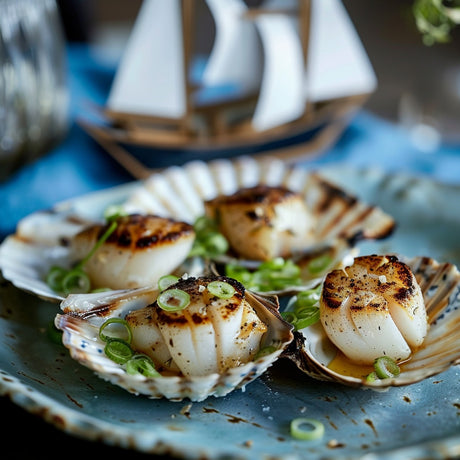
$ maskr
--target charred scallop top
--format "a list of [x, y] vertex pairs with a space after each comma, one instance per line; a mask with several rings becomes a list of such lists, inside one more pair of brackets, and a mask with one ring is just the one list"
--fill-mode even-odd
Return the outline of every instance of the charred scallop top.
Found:
[[347, 298], [350, 303], [350, 309], [355, 310], [370, 308], [377, 310], [386, 308], [385, 302], [382, 302], [382, 297], [403, 304], [410, 303], [418, 287], [417, 281], [409, 267], [394, 256], [369, 255], [355, 258], [354, 265], [346, 267], [342, 270], [334, 270], [327, 275], [323, 285], [322, 300], [324, 305], [332, 309], [339, 308]]
[[[194, 233], [193, 226], [185, 222], [177, 221], [167, 218], [152, 215], [130, 214], [132, 215], [117, 217], [117, 226], [115, 230], [107, 239], [107, 243], [113, 244], [123, 248], [141, 249], [173, 243], [182, 238], [190, 238], [194, 237]], [[108, 225], [94, 227], [87, 231], [94, 231], [95, 228], [98, 233], [99, 239], [107, 229]]]
[[[223, 320], [225, 320], [233, 315], [235, 311], [241, 307], [245, 297], [245, 289], [242, 284], [233, 279], [222, 276], [199, 277], [198, 278], [190, 277], [186, 279], [181, 279], [176, 283], [167, 289], [179, 289], [187, 292], [190, 296], [190, 305], [184, 310], [177, 312], [169, 312], [162, 310], [156, 303], [152, 304], [155, 310], [156, 321], [160, 323], [174, 324], [178, 325], [191, 321], [192, 323], [199, 324], [210, 321], [208, 308], [218, 309]], [[233, 296], [228, 299], [222, 299], [215, 296], [206, 288], [209, 283], [216, 280], [226, 282], [233, 286], [235, 290]]]
[[208, 213], [218, 213], [220, 208], [225, 207], [238, 207], [242, 209], [254, 210], [254, 208], [264, 209], [264, 213], [259, 215], [254, 211], [249, 211], [246, 216], [253, 220], [258, 220], [264, 218], [268, 218], [267, 212], [276, 205], [281, 203], [285, 203], [289, 201], [302, 199], [299, 194], [283, 186], [271, 186], [264, 184], [260, 184], [252, 187], [242, 188], [230, 195], [220, 195], [213, 199], [206, 201], [205, 204]]
[[231, 204], [270, 204], [282, 202], [284, 200], [288, 197], [297, 195], [297, 193], [292, 191], [285, 187], [281, 186], [269, 186], [265, 184], [260, 184], [255, 186], [240, 189], [232, 195], [222, 195], [208, 201], [208, 203], [214, 203], [218, 204], [222, 203]]

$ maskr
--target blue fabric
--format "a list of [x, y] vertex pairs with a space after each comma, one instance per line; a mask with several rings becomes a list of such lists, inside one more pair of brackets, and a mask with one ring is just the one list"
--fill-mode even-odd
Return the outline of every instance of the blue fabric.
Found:
[[[90, 112], [92, 105], [104, 106], [114, 73], [114, 66], [103, 62], [87, 46], [73, 45], [68, 48], [68, 68], [70, 97], [70, 126], [68, 134], [61, 144], [35, 162], [24, 166], [0, 185], [0, 240], [14, 231], [18, 221], [29, 213], [50, 207], [57, 202], [89, 192], [115, 186], [132, 180], [131, 176], [126, 172], [84, 132], [76, 122], [78, 116]], [[460, 184], [460, 145], [442, 145], [436, 151], [429, 153], [422, 152], [415, 147], [405, 131], [393, 124], [373, 115], [362, 109], [356, 115], [335, 146], [317, 157], [302, 162], [305, 166], [313, 168], [328, 164], [346, 163], [360, 167], [377, 166], [391, 172], [403, 172], [428, 176], [440, 181]]]

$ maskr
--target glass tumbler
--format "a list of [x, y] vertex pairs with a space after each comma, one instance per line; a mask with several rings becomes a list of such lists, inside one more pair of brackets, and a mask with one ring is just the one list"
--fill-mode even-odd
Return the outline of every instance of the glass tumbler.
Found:
[[69, 99], [67, 84], [65, 49], [65, 39], [58, 8], [55, 0], [0, 0], [0, 181], [4, 181], [14, 171], [44, 154], [61, 141], [67, 132], [69, 123], [68, 109]]

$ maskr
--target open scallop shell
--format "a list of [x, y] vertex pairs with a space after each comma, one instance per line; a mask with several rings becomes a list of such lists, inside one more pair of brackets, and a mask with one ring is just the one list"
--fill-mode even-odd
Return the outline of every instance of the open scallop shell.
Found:
[[193, 401], [201, 401], [210, 396], [221, 397], [236, 389], [240, 389], [263, 374], [278, 358], [293, 339], [292, 327], [279, 316], [276, 298], [262, 297], [246, 291], [246, 298], [261, 319], [269, 326], [263, 338], [261, 347], [270, 346], [275, 350], [255, 360], [228, 370], [222, 374], [215, 373], [198, 377], [164, 376], [156, 378], [127, 374], [123, 368], [104, 355], [104, 344], [99, 337], [99, 327], [110, 317], [124, 317], [131, 311], [142, 308], [152, 303], [157, 297], [158, 291], [151, 288], [140, 288], [134, 290], [112, 291], [102, 293], [69, 295], [61, 304], [62, 314], [58, 314], [55, 319], [56, 328], [63, 330], [63, 343], [69, 350], [72, 357], [81, 364], [91, 369], [100, 377], [137, 395], [145, 395], [152, 399], [165, 398], [176, 401], [187, 398]]
[[[301, 194], [316, 220], [314, 240], [313, 244], [294, 256], [292, 260], [304, 267], [310, 260], [323, 254], [327, 254], [332, 258], [327, 270], [341, 265], [354, 252], [355, 246], [360, 240], [386, 238], [391, 234], [395, 226], [394, 219], [378, 207], [364, 203], [324, 178], [317, 172], [312, 172], [302, 167], [290, 165], [274, 158], [258, 160], [248, 157], [241, 157], [234, 160], [218, 160], [208, 163], [198, 161], [189, 163], [182, 167], [172, 167], [151, 176], [130, 197], [123, 205], [127, 212], [151, 213], [192, 223], [205, 212], [204, 202], [220, 195], [230, 195], [242, 188], [263, 184], [271, 186], [283, 186]], [[307, 270], [302, 270], [302, 285], [289, 287], [282, 291], [274, 291], [267, 294], [286, 294], [306, 289], [317, 283], [325, 275], [326, 269], [321, 273], [310, 274]], [[250, 268], [255, 268], [261, 262], [238, 259], [229, 256], [216, 259], [218, 263], [235, 262]]]
[[374, 382], [366, 382], [365, 378], [359, 378], [343, 375], [327, 367], [336, 355], [337, 350], [328, 337], [319, 322], [301, 331], [295, 332], [295, 339], [284, 355], [296, 363], [299, 369], [315, 379], [336, 382], [355, 387], [364, 387], [376, 389], [385, 389], [391, 386], [401, 386], [412, 384], [447, 370], [451, 367], [460, 363], [460, 273], [455, 265], [448, 263], [440, 263], [428, 257], [416, 257], [409, 260], [399, 257], [410, 266], [421, 288], [423, 294], [428, 317], [429, 329], [422, 347], [415, 351], [409, 360], [401, 365], [401, 373], [398, 377], [379, 380]]
[[[68, 240], [86, 225], [102, 220], [104, 208], [112, 204], [121, 204], [127, 212], [151, 213], [192, 223], [204, 213], [204, 202], [221, 194], [231, 194], [241, 188], [262, 184], [277, 186], [282, 185], [303, 195], [307, 204], [317, 218], [315, 244], [297, 256], [301, 259], [317, 256], [327, 251], [332, 257], [334, 266], [339, 265], [354, 251], [356, 243], [364, 239], [381, 239], [390, 235], [395, 225], [394, 219], [379, 208], [362, 202], [317, 174], [302, 167], [289, 165], [275, 158], [257, 160], [250, 157], [241, 157], [234, 160], [216, 160], [208, 163], [201, 161], [190, 162], [181, 167], [175, 166], [154, 174], [144, 182], [129, 184], [71, 201], [60, 203], [53, 210], [33, 213], [20, 221], [15, 234], [8, 236], [0, 247], [0, 268], [4, 277], [18, 287], [47, 300], [58, 302], [64, 298], [50, 289], [44, 281], [46, 274], [51, 266], [55, 264], [66, 267], [71, 265]], [[305, 275], [304, 284], [287, 289], [285, 294], [307, 288], [319, 281], [323, 274]], [[195, 275], [205, 268], [195, 263]]]

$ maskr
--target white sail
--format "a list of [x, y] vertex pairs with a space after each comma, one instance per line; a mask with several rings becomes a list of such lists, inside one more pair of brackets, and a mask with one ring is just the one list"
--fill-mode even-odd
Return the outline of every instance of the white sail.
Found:
[[203, 85], [213, 86], [225, 84], [234, 84], [242, 94], [248, 93], [259, 89], [262, 73], [262, 62], [261, 49], [254, 23], [243, 18], [248, 9], [243, 0], [205, 0], [215, 21], [216, 31], [215, 41], [202, 78]]
[[311, 0], [310, 38], [309, 43], [307, 72], [305, 79], [305, 97], [312, 101], [327, 100], [347, 96], [370, 93], [376, 89], [377, 80], [371, 64], [364, 48], [341, 0]]
[[264, 48], [264, 72], [259, 97], [252, 121], [254, 129], [261, 131], [295, 120], [305, 112], [305, 103], [303, 95], [305, 69], [303, 52], [299, 36], [292, 18], [281, 13], [270, 12], [258, 15], [256, 22]]
[[135, 22], [112, 85], [107, 104], [108, 108], [114, 111], [173, 118], [180, 118], [186, 113], [186, 79], [187, 73], [184, 67], [184, 57], [182, 23], [181, 0], [144, 0]]

